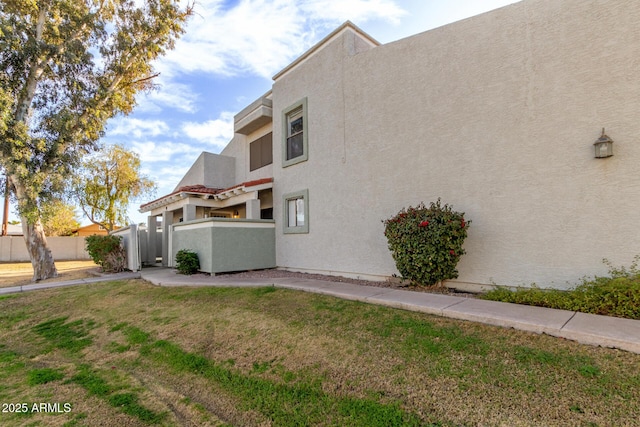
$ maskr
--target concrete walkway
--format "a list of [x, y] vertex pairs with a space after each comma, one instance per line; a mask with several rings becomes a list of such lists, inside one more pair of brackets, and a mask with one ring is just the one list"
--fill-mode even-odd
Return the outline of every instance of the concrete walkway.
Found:
[[270, 286], [329, 295], [335, 297], [415, 311], [452, 318], [477, 322], [564, 338], [587, 344], [620, 349], [640, 354], [640, 320], [634, 320], [580, 313], [576, 312], [444, 295], [317, 280], [290, 278], [237, 279], [230, 277], [213, 277], [202, 275], [186, 276], [177, 274], [175, 270], [163, 268], [148, 268], [141, 272], [142, 278], [158, 286], [208, 286], [251, 287]]
[[175, 270], [164, 268], [145, 268], [141, 272], [112, 274], [101, 277], [0, 288], [0, 295], [116, 280], [142, 278], [158, 286], [200, 286], [255, 287], [272, 286], [328, 295], [340, 298], [387, 306], [452, 318], [477, 322], [565, 338], [586, 344], [620, 349], [640, 354], [640, 320], [634, 320], [537, 307], [482, 300], [469, 298], [358, 285], [336, 282], [306, 279], [287, 278], [238, 279], [231, 277], [219, 277], [202, 275], [186, 276], [177, 274]]
[[123, 273], [109, 274], [103, 276], [72, 280], [55, 282], [37, 283], [19, 286], [0, 288], [0, 295], [12, 294], [16, 293], [25, 292], [44, 289], [65, 287], [69, 286], [117, 280], [124, 280], [141, 278], [140, 272], [125, 272]]

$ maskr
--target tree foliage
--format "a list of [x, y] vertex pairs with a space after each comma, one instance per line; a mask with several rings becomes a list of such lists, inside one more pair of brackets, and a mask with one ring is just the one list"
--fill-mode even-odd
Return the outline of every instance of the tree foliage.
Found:
[[47, 236], [68, 236], [72, 234], [72, 232], [80, 227], [76, 214], [75, 207], [66, 203], [62, 200], [54, 200], [47, 203], [43, 206], [41, 216], [42, 218], [43, 228]]
[[111, 235], [93, 235], [85, 237], [85, 247], [90, 256], [95, 263], [101, 266], [103, 271], [117, 273], [125, 270], [126, 266], [126, 252], [122, 244], [122, 237]]
[[87, 158], [83, 163], [82, 171], [76, 181], [74, 192], [85, 215], [94, 223], [102, 226], [109, 231], [113, 230], [116, 224], [124, 225], [128, 222], [127, 211], [130, 202], [153, 193], [156, 187], [155, 183], [140, 173], [140, 160], [138, 155], [120, 145], [115, 145], [104, 148], [97, 156]]
[[192, 13], [192, 7], [181, 8], [178, 0], [17, 0], [0, 2], [0, 164], [7, 172], [25, 228], [25, 238], [34, 269], [34, 279], [38, 280], [56, 275], [55, 267], [41, 225], [42, 205], [63, 191], [70, 175], [84, 155], [95, 150], [95, 142], [103, 135], [106, 121], [118, 114], [131, 112], [135, 105], [135, 96], [139, 91], [151, 89], [154, 75], [152, 61], [172, 47], [181, 33], [186, 20]]

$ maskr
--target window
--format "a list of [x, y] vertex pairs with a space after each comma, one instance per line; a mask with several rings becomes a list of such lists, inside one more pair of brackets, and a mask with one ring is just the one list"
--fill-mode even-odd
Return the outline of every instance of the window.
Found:
[[303, 227], [305, 223], [304, 200], [303, 198], [297, 198], [295, 199], [291, 199], [287, 201], [288, 207], [288, 227]]
[[268, 133], [254, 142], [250, 143], [250, 172], [272, 163], [273, 159], [272, 148], [272, 133]]
[[283, 231], [288, 234], [293, 233], [309, 233], [308, 202], [308, 190], [304, 190], [296, 193], [291, 193], [284, 195], [284, 224]]
[[308, 132], [307, 109], [307, 98], [304, 99], [284, 110], [283, 115], [284, 130], [283, 135], [283, 145], [282, 149], [283, 155], [283, 168], [303, 161], [308, 160]]
[[286, 155], [288, 161], [303, 155], [304, 152], [303, 147], [304, 125], [302, 108], [301, 107], [287, 115], [287, 151]]

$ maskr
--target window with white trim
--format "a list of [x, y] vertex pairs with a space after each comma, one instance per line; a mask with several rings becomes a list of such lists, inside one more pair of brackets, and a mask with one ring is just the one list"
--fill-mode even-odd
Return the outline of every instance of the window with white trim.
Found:
[[283, 121], [284, 125], [282, 153], [283, 151], [283, 168], [303, 161], [308, 160], [308, 142], [307, 99], [305, 98], [283, 111]]
[[301, 233], [309, 233], [308, 206], [308, 190], [304, 190], [299, 192], [286, 194], [283, 196], [284, 200], [284, 223], [283, 231], [288, 234]]

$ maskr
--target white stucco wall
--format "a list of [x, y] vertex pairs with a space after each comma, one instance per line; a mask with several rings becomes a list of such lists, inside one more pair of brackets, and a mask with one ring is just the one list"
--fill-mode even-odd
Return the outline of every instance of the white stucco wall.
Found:
[[[585, 275], [607, 273], [601, 258], [627, 265], [640, 250], [640, 230], [636, 223], [640, 209], [640, 25], [640, 3], [623, 0], [529, 0], [351, 56], [353, 37], [340, 37], [276, 80], [273, 87], [274, 135], [274, 216], [276, 220], [277, 264], [282, 267], [357, 275], [386, 277], [396, 272], [380, 222], [405, 206], [441, 199], [473, 220], [465, 247], [467, 253], [459, 263], [460, 283], [564, 287]], [[309, 161], [281, 169], [282, 110], [305, 96], [308, 102]], [[308, 189], [310, 234], [282, 234], [282, 194]], [[604, 127], [614, 142], [614, 157], [595, 160], [592, 145]]]

